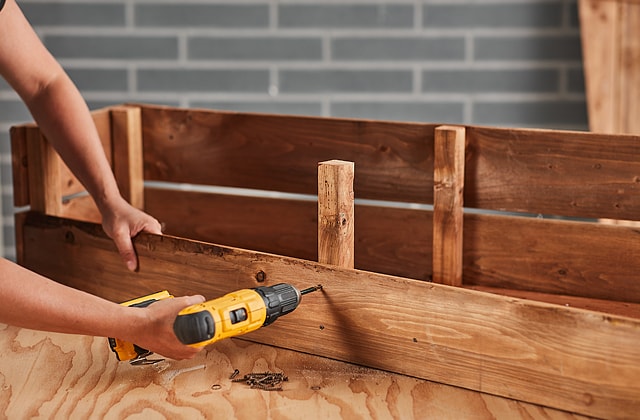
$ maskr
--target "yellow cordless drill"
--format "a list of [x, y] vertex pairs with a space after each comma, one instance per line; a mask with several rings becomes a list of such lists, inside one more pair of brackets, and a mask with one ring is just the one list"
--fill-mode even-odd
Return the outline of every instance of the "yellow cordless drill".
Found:
[[[271, 324], [278, 318], [295, 310], [300, 303], [302, 295], [323, 289], [320, 284], [300, 291], [290, 284], [281, 283], [273, 286], [265, 286], [235, 291], [218, 298], [184, 308], [177, 316], [173, 326], [176, 336], [182, 343], [196, 347], [202, 347], [222, 339], [247, 333]], [[132, 343], [113, 338], [108, 338], [110, 347], [120, 361], [129, 361], [133, 364], [150, 364], [159, 362], [163, 359], [148, 360], [147, 357], [153, 353]], [[126, 306], [146, 307], [155, 301], [172, 297], [167, 290], [121, 303]]]

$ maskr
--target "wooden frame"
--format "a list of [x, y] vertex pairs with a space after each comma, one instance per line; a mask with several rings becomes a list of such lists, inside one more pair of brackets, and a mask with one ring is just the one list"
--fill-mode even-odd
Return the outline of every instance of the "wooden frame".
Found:
[[[510, 129], [246, 114], [141, 105], [132, 107], [140, 111], [144, 181], [126, 181], [142, 191], [145, 209], [165, 223], [168, 236], [140, 235], [135, 242], [141, 270], [127, 273], [111, 241], [103, 234], [93, 204], [87, 196], [63, 201], [59, 214], [27, 213], [17, 217], [20, 263], [58, 281], [118, 301], [166, 287], [175, 294], [200, 293], [212, 298], [234, 289], [285, 281], [301, 287], [323, 283], [323, 293], [305, 296], [302, 309], [278, 321], [278, 326], [246, 335], [247, 339], [591, 416], [612, 418], [633, 416], [640, 407], [640, 291], [637, 228], [596, 223], [599, 217], [633, 220], [640, 214], [640, 138], [632, 136], [608, 136], [573, 132]], [[16, 204], [25, 205], [31, 200], [32, 150], [23, 146], [25, 127], [13, 128]], [[95, 113], [113, 163], [141, 154], [118, 152], [124, 147], [114, 147], [113, 133], [126, 133], [135, 140], [135, 130], [115, 130], [103, 120], [113, 121], [113, 109]], [[73, 184], [63, 168], [59, 188]], [[117, 114], [136, 119], [137, 111], [121, 113]], [[336, 220], [340, 223], [317, 223], [324, 218]], [[536, 218], [536, 213], [564, 218]], [[127, 170], [129, 178], [139, 172]]]

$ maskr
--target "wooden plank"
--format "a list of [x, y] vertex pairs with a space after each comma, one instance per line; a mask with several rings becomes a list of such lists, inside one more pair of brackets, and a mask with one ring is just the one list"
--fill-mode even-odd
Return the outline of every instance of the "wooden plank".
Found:
[[462, 285], [463, 265], [463, 199], [464, 185], [465, 127], [442, 126], [435, 129], [434, 176], [433, 246], [433, 281], [437, 283], [458, 286]]
[[586, 133], [540, 130], [500, 129], [476, 127], [467, 127], [467, 150], [464, 206], [485, 209], [586, 218], [607, 218], [629, 220], [638, 220], [640, 215], [640, 136], [616, 136]]
[[42, 135], [40, 131], [37, 127], [27, 127], [26, 132], [27, 150], [28, 154], [29, 176], [28, 182], [29, 186], [29, 201], [31, 209], [53, 215], [60, 215], [62, 202], [61, 177], [61, 173], [60, 169], [62, 162], [59, 156]]
[[[463, 256], [464, 284], [516, 289], [628, 302], [640, 302], [640, 245], [637, 228], [581, 222], [469, 213], [464, 216]], [[166, 225], [166, 233], [182, 237], [317, 261], [317, 206], [316, 202], [274, 198], [249, 197], [147, 188], [145, 199], [148, 211]], [[430, 280], [432, 271], [432, 212], [418, 209], [355, 205], [355, 268], [417, 279]]]
[[[316, 194], [317, 175], [314, 171], [318, 162], [334, 158], [354, 162], [359, 171], [353, 185], [356, 198], [432, 204], [433, 170], [433, 135], [434, 125], [231, 113], [143, 106], [145, 165], [145, 179], [205, 185], [217, 185], [309, 194]], [[588, 218], [637, 219], [640, 211], [640, 179], [640, 139], [636, 136], [614, 136], [546, 130], [526, 130], [467, 127], [468, 152], [464, 202], [467, 207]]]
[[640, 106], [637, 99], [640, 95], [640, 30], [640, 3], [632, 0], [613, 1], [593, 0], [580, 0], [579, 6], [585, 79], [589, 120], [589, 126], [592, 131], [607, 133], [640, 133]]
[[29, 202], [27, 147], [27, 142], [26, 138], [27, 132], [27, 127], [23, 125], [21, 126], [12, 126], [10, 130], [12, 166], [13, 194], [13, 200], [14, 206], [18, 207], [27, 206]]
[[433, 125], [423, 124], [239, 113], [151, 106], [143, 105], [142, 110], [146, 180], [206, 185], [217, 185], [317, 195], [317, 162], [336, 159], [354, 162], [359, 171], [355, 180], [354, 189], [357, 198], [412, 202], [432, 202], [432, 183]]
[[354, 163], [337, 160], [332, 160], [319, 163], [318, 168], [318, 262], [335, 265], [345, 268], [354, 268], [354, 195], [353, 191], [354, 175]]
[[112, 107], [111, 111], [113, 156], [113, 168], [115, 177], [122, 196], [134, 207], [144, 210], [144, 189], [141, 112], [139, 107]]
[[[14, 197], [14, 205], [20, 207], [29, 205], [29, 170], [26, 133], [29, 128], [36, 127], [32, 124], [24, 124], [11, 127], [12, 168]], [[110, 118], [108, 109], [92, 111], [92, 116], [95, 123], [108, 160], [111, 162], [110, 129]], [[62, 197], [71, 196], [84, 191], [84, 187], [82, 185], [64, 163], [60, 160], [60, 188]]]
[[621, 418], [634, 416], [640, 408], [640, 364], [640, 324], [639, 320], [441, 285], [318, 264], [306, 261], [164, 236], [141, 234], [135, 240], [140, 263], [138, 272], [127, 272], [114, 246], [98, 225], [30, 214], [24, 228], [25, 262], [28, 267], [65, 283], [117, 301], [166, 287], [176, 294], [201, 293], [210, 298], [240, 288], [256, 286], [256, 272], [265, 272], [269, 283], [285, 281], [299, 287], [323, 283], [323, 292], [305, 296], [303, 308], [278, 321], [278, 326], [257, 331], [248, 336], [251, 340], [395, 372], [596, 417]]
[[[225, 244], [236, 247], [318, 261], [317, 202], [281, 198], [228, 195], [147, 187], [145, 191], [145, 210], [162, 222], [165, 227], [164, 233], [185, 238]], [[360, 205], [355, 205], [355, 267], [368, 270], [426, 280], [431, 278], [431, 258], [432, 213], [428, 211]]]
[[610, 300], [640, 303], [640, 245], [637, 228], [589, 223], [489, 215], [468, 215], [465, 219], [465, 229], [464, 284], [489, 286], [500, 288], [525, 290]]
[[601, 312], [627, 317], [640, 319], [640, 304], [588, 298], [565, 295], [543, 293], [524, 290], [498, 288], [483, 286], [464, 286], [470, 289], [508, 296], [510, 296], [542, 302], [544, 302]]
[[[117, 362], [102, 338], [45, 333], [1, 325], [0, 345], [2, 382], [0, 414], [6, 418], [38, 417], [53, 418], [187, 418], [248, 420], [275, 417], [303, 417], [307, 419], [346, 418], [372, 418], [419, 419], [427, 413], [440, 419], [525, 417], [530, 419], [559, 420], [582, 419], [582, 416], [404, 376], [344, 363], [315, 356], [233, 339], [222, 341], [204, 350], [192, 360], [164, 362], [160, 365], [139, 367]], [[228, 377], [237, 368], [240, 376], [257, 371], [283, 372], [289, 379], [282, 385], [283, 391], [270, 392], [251, 389], [243, 383], [233, 383]]]

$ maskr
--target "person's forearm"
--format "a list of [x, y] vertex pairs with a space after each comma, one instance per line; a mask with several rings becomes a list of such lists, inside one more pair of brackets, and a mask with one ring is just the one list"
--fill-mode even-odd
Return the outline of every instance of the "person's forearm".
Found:
[[94, 199], [100, 210], [104, 209], [109, 203], [121, 198], [118, 188], [107, 160], [94, 123], [88, 108], [71, 80], [64, 73], [60, 73], [49, 84], [26, 102], [29, 109], [45, 135], [70, 168]]
[[133, 327], [140, 324], [144, 313], [137, 308], [128, 308], [78, 290], [61, 285], [4, 259], [0, 259], [0, 295], [3, 299], [0, 309], [0, 322], [26, 328], [55, 332], [101, 336], [111, 336], [126, 339], [136, 336]]

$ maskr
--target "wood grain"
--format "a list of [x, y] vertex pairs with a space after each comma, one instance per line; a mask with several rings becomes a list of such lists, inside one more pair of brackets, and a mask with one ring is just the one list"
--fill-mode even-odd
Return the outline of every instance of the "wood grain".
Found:
[[602, 217], [627, 220], [639, 220], [640, 211], [640, 136], [616, 136], [587, 133], [540, 130], [500, 129], [473, 127], [467, 127], [468, 146], [465, 167], [465, 206], [473, 208], [584, 218], [597, 218]]
[[461, 286], [463, 279], [463, 209], [465, 145], [465, 127], [441, 126], [435, 129], [434, 176], [433, 243], [433, 282], [455, 286]]
[[318, 262], [335, 265], [345, 268], [354, 268], [354, 195], [353, 191], [354, 173], [354, 163], [336, 160], [318, 163]]
[[[264, 418], [281, 419], [296, 418], [303, 414], [306, 419], [381, 418], [410, 420], [431, 417], [442, 419], [477, 418], [510, 418], [514, 416], [533, 419], [582, 420], [581, 416], [507, 399], [291, 351], [234, 339], [222, 341], [206, 349], [192, 360], [182, 361], [169, 360], [155, 366], [136, 367], [117, 361], [106, 344], [106, 339], [38, 332], [0, 325], [0, 416], [7, 418], [63, 418], [108, 419], [135, 418], [210, 419], [230, 418], [251, 420]], [[250, 389], [242, 383], [233, 383], [227, 378], [237, 368], [241, 376], [251, 372], [266, 370], [285, 373], [289, 379], [278, 393]]]
[[240, 113], [150, 106], [144, 105], [142, 109], [146, 180], [237, 187], [317, 195], [317, 163], [333, 159], [354, 162], [359, 173], [353, 187], [356, 197], [395, 201], [432, 202], [433, 125], [423, 124]]
[[[640, 232], [637, 227], [605, 225], [597, 223], [471, 213], [464, 215], [463, 284], [515, 289], [640, 303]], [[317, 260], [317, 204], [311, 201], [258, 197], [245, 197], [195, 192], [147, 188], [145, 199], [148, 211], [166, 225], [166, 234], [310, 260]], [[432, 272], [432, 212], [425, 210], [364, 205], [355, 205], [355, 268], [422, 280], [430, 280]]]
[[637, 99], [640, 95], [640, 19], [640, 3], [632, 0], [580, 0], [579, 6], [585, 79], [589, 120], [589, 126], [592, 131], [607, 133], [640, 133], [640, 106]]
[[209, 297], [218, 296], [235, 289], [256, 286], [256, 272], [267, 273], [268, 283], [286, 281], [300, 287], [323, 283], [323, 293], [306, 296], [299, 310], [279, 321], [277, 328], [263, 329], [250, 334], [251, 340], [395, 372], [596, 417], [619, 418], [633, 416], [640, 408], [640, 384], [636, 381], [640, 374], [640, 320], [502, 296], [367, 272], [350, 270], [279, 256], [164, 236], [142, 234], [135, 240], [140, 262], [139, 273], [127, 272], [114, 246], [97, 225], [30, 214], [24, 227], [25, 264], [49, 277], [113, 300], [122, 300], [166, 287], [176, 294], [201, 293]]
[[[14, 205], [18, 207], [30, 205], [29, 172], [29, 166], [34, 166], [37, 162], [29, 162], [29, 157], [27, 151], [27, 133], [31, 130], [35, 130], [33, 136], [42, 136], [39, 129], [34, 124], [24, 124], [11, 127], [10, 133], [11, 140], [14, 200]], [[92, 117], [95, 124], [108, 161], [112, 162], [111, 143], [111, 131], [110, 126], [111, 122], [110, 109], [92, 111]], [[58, 161], [58, 169], [49, 168], [59, 172], [58, 188], [62, 197], [72, 196], [86, 190], [62, 160]]]
[[62, 196], [61, 179], [61, 168], [62, 162], [60, 157], [42, 135], [40, 131], [36, 126], [26, 128], [26, 136], [29, 170], [28, 184], [29, 186], [29, 202], [32, 209], [52, 215], [61, 215]]
[[114, 174], [120, 191], [123, 197], [133, 206], [140, 209], [144, 209], [143, 159], [142, 140], [141, 111], [139, 107], [111, 107], [112, 124], [113, 168]]

